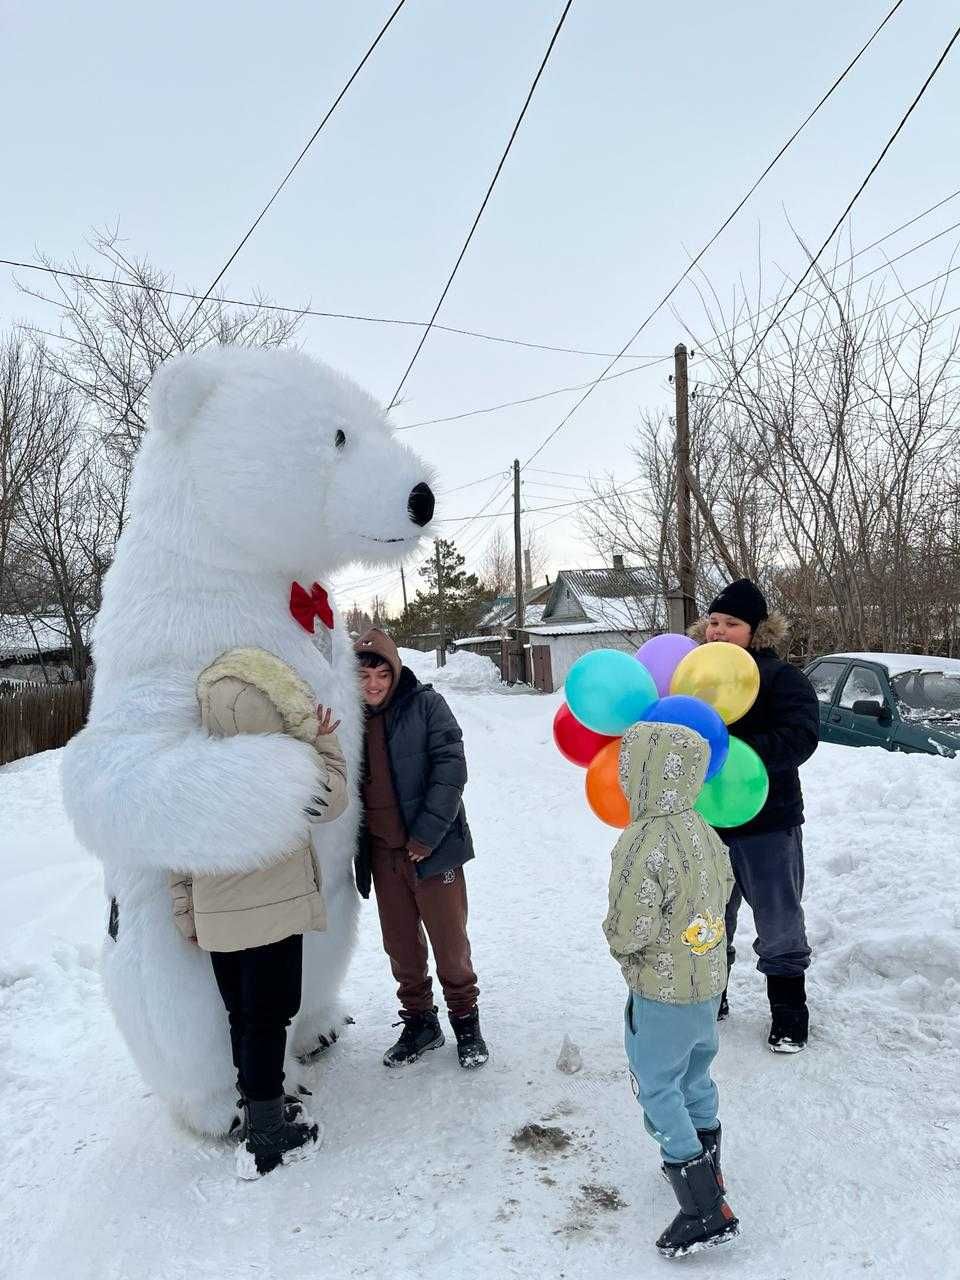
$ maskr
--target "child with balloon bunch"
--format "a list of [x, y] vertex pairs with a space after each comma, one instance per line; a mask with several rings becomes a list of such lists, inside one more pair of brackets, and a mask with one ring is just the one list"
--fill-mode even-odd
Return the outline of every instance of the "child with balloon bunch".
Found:
[[747, 819], [762, 808], [767, 792], [767, 773], [753, 749], [729, 733], [725, 722], [738, 720], [749, 709], [760, 687], [757, 665], [745, 650], [726, 646], [698, 646], [683, 636], [667, 635], [649, 640], [634, 658], [622, 651], [600, 650], [586, 654], [571, 669], [566, 684], [567, 703], [556, 714], [554, 729], [556, 744], [568, 759], [587, 767], [586, 788], [589, 805], [608, 824], [625, 829], [613, 852], [605, 935], [629, 987], [625, 1016], [625, 1044], [635, 1093], [643, 1109], [645, 1127], [661, 1147], [664, 1174], [677, 1196], [680, 1211], [656, 1242], [659, 1252], [672, 1258], [734, 1240], [739, 1224], [726, 1200], [721, 1169], [718, 1095], [709, 1070], [718, 1048], [717, 1015], [727, 976], [724, 915], [734, 881], [726, 848], [710, 824]]

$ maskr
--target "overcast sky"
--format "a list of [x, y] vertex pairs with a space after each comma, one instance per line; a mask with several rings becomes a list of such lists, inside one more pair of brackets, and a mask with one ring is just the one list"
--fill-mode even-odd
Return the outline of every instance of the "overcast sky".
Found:
[[[440, 321], [519, 339], [606, 352], [618, 350], [879, 22], [893, 0], [712, 1], [660, 6], [631, 0], [576, 0]], [[135, 3], [0, 0], [0, 95], [4, 112], [0, 257], [82, 256], [89, 229], [118, 223], [129, 251], [175, 273], [179, 285], [206, 288], [305, 141], [391, 10], [395, 0]], [[331, 121], [223, 282], [231, 297], [261, 291], [281, 303], [415, 320], [428, 319], [482, 196], [562, 8], [561, 0], [409, 0]], [[737, 280], [755, 281], [759, 254], [772, 289], [778, 270], [794, 276], [804, 261], [785, 219], [819, 246], [932, 67], [958, 22], [956, 0], [907, 0], [867, 55], [707, 257], [705, 271], [725, 298]], [[603, 369], [603, 358], [544, 352], [434, 332], [393, 415], [399, 425], [451, 415], [589, 380]], [[853, 247], [864, 246], [960, 187], [960, 50], [957, 46], [857, 207]], [[634, 476], [629, 444], [642, 409], [670, 408], [669, 363], [601, 387], [541, 455], [525, 479], [524, 501], [531, 509], [569, 500], [588, 475]], [[440, 471], [444, 517], [470, 516], [494, 494], [498, 479], [459, 489], [530, 455], [577, 398], [569, 393], [519, 408], [413, 430], [407, 436]], [[304, 346], [388, 401], [417, 342], [416, 329], [309, 318], [300, 336]], [[540, 515], [553, 569], [599, 562], [563, 512]], [[862, 259], [863, 271], [960, 219], [959, 199]], [[6, 268], [0, 270], [0, 324], [53, 322], [43, 305], [20, 296]], [[897, 264], [907, 288], [945, 269], [956, 234]], [[664, 357], [686, 334], [666, 308], [636, 344], [639, 354]], [[376, 589], [397, 597], [397, 575], [347, 575], [347, 595], [364, 600]], [[694, 289], [684, 285], [675, 299], [679, 315], [697, 333], [703, 314]], [[465, 528], [462, 541], [473, 562], [493, 529], [487, 519]]]

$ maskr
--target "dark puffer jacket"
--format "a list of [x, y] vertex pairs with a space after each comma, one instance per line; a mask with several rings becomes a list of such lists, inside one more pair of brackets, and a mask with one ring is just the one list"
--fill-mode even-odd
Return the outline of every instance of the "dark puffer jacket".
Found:
[[[758, 753], [768, 771], [770, 787], [767, 803], [755, 818], [739, 827], [720, 830], [721, 837], [731, 838], [792, 829], [804, 822], [803, 800], [798, 767], [812, 756], [819, 742], [819, 709], [816, 693], [804, 673], [779, 657], [774, 648], [786, 636], [786, 622], [778, 615], [774, 615], [757, 627], [751, 650], [760, 672], [760, 690], [754, 705], [742, 719], [729, 725], [730, 734], [741, 739]], [[691, 635], [697, 640], [704, 640], [706, 624], [701, 622], [691, 629]]]
[[[421, 684], [410, 669], [404, 667], [385, 716], [386, 740], [393, 784], [409, 837], [432, 850], [429, 856], [415, 865], [418, 877], [425, 879], [459, 867], [474, 857], [474, 850], [462, 800], [467, 771], [460, 727], [444, 698], [430, 686]], [[362, 823], [355, 868], [358, 891], [365, 898], [369, 897], [371, 885], [370, 841]]]

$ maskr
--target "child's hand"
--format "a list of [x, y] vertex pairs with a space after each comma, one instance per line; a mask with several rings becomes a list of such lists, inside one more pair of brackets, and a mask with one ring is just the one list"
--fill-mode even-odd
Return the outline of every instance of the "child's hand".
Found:
[[328, 736], [334, 733], [341, 724], [340, 720], [332, 721], [332, 710], [328, 708], [324, 708], [322, 704], [318, 704], [317, 708], [318, 726], [316, 737], [321, 737]]

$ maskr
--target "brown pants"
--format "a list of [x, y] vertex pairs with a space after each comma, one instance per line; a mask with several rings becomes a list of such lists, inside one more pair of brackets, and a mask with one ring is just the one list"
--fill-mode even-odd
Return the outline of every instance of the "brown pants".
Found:
[[437, 973], [450, 1015], [469, 1013], [477, 1004], [478, 990], [467, 932], [467, 898], [463, 868], [420, 880], [406, 850], [391, 850], [375, 845], [372, 852], [372, 874], [385, 950], [389, 958], [402, 1008], [409, 1012], [423, 1012], [434, 1008], [432, 984], [428, 969], [427, 934], [432, 947]]

